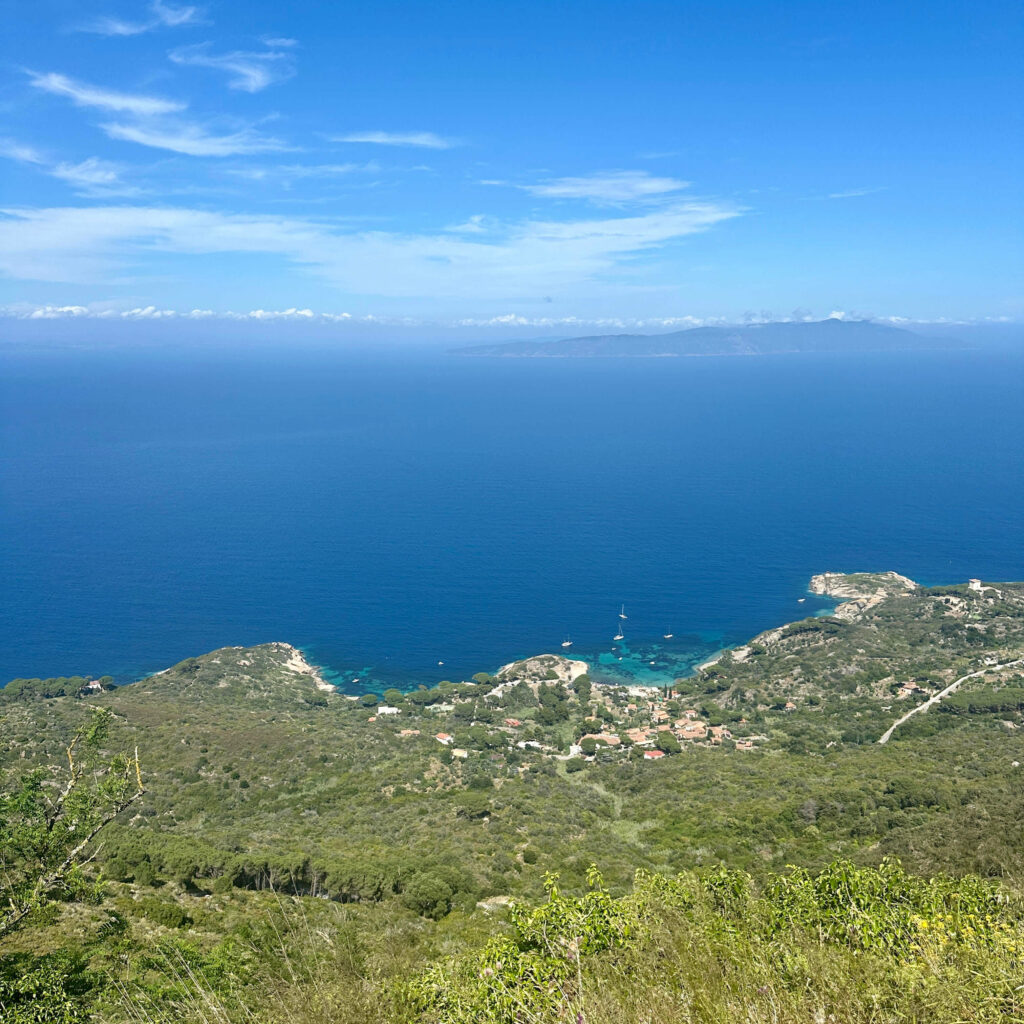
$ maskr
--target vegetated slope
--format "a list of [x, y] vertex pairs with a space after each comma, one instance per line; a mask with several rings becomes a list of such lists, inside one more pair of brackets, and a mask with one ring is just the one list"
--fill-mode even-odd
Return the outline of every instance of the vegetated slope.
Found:
[[760, 355], [794, 353], [872, 352], [956, 349], [964, 346], [954, 339], [929, 337], [874, 321], [850, 321], [833, 318], [816, 322], [777, 322], [739, 326], [694, 328], [657, 335], [633, 334], [600, 335], [547, 341], [528, 341], [466, 347], [454, 350], [459, 355], [537, 358], [712, 356], [717, 355]]
[[[1024, 585], [984, 583], [929, 589], [886, 573], [819, 578], [828, 591], [846, 599], [832, 614], [767, 631], [663, 694], [595, 686], [569, 660], [552, 655], [437, 688], [351, 699], [328, 690], [296, 650], [283, 643], [214, 651], [130, 686], [78, 696], [70, 684], [27, 683], [0, 695], [0, 765], [6, 785], [34, 764], [60, 764], [62, 746], [96, 705], [117, 715], [109, 746], [140, 750], [147, 793], [141, 810], [110, 828], [94, 864], [110, 881], [112, 901], [94, 908], [71, 905], [17, 939], [9, 949], [31, 951], [78, 943], [104, 977], [117, 972], [125, 949], [190, 949], [208, 979], [246, 977], [240, 951], [279, 941], [261, 929], [285, 893], [293, 893], [304, 920], [278, 923], [298, 944], [311, 927], [350, 937], [309, 960], [351, 981], [344, 990], [316, 982], [366, 1019], [385, 1019], [379, 977], [410, 978], [446, 951], [481, 945], [493, 928], [478, 903], [501, 915], [509, 897], [543, 900], [547, 872], [558, 871], [562, 892], [582, 891], [592, 862], [601, 869], [614, 897], [628, 891], [636, 869], [663, 874], [745, 869], [744, 890], [772, 892], [789, 863], [819, 870], [839, 858], [870, 866], [895, 853], [913, 872], [993, 875], [1014, 891], [1024, 877], [1022, 672], [998, 669], [1024, 646]], [[620, 968], [630, 962], [653, 1006], [690, 992], [694, 1013], [662, 1020], [714, 1020], [723, 1006], [761, 1006], [762, 985], [794, 1021], [811, 1005], [796, 993], [800, 977], [831, 978], [838, 998], [866, 1007], [869, 961], [811, 937], [783, 941], [739, 929], [726, 945], [709, 911], [690, 924], [670, 908], [643, 911], [636, 929], [671, 919], [671, 927], [588, 960], [583, 985], [609, 985], [607, 1008], [592, 994], [583, 1020], [632, 1019]], [[951, 704], [914, 717], [883, 747], [876, 739], [908, 706], [989, 659], [994, 664]], [[969, 943], [935, 1004], [921, 1019], [943, 1019], [935, 1007], [970, 989], [978, 953]], [[886, 1001], [924, 984], [899, 955], [885, 954]], [[130, 975], [165, 999], [167, 961], [132, 958]], [[705, 979], [661, 966], [690, 941], [710, 966]], [[662, 728], [684, 735], [679, 752], [648, 761]], [[738, 1002], [726, 981], [743, 961], [753, 964]], [[258, 973], [283, 986], [298, 1006], [309, 995], [264, 966]], [[336, 1008], [320, 1020], [361, 1019]], [[756, 899], [740, 918], [761, 921]], [[709, 890], [694, 905], [724, 899]]]
[[[1024, 865], [1023, 809], [1013, 761], [1024, 762], [1019, 710], [920, 714], [881, 749], [875, 741], [900, 713], [957, 675], [1021, 648], [1024, 637], [1024, 587], [1001, 584], [979, 592], [967, 586], [898, 591], [849, 618], [844, 611], [771, 630], [678, 684], [673, 699], [649, 701], [577, 680], [498, 681], [489, 677], [405, 694], [388, 692], [397, 714], [376, 715], [379, 697], [358, 701], [323, 691], [292, 647], [274, 644], [213, 652], [130, 686], [84, 698], [0, 699], [3, 728], [0, 757], [6, 771], [58, 756], [63, 741], [95, 702], [119, 716], [112, 745], [140, 746], [149, 790], [143, 812], [111, 833], [100, 858], [114, 878], [150, 877], [243, 887], [296, 886], [346, 900], [392, 899], [417, 875], [444, 876], [443, 905], [470, 904], [488, 893], [541, 893], [541, 862], [558, 864], [569, 886], [581, 884], [586, 865], [596, 860], [613, 884], [625, 883], [637, 867], [671, 871], [722, 861], [757, 872], [789, 863], [820, 864], [839, 854], [871, 862], [892, 851], [923, 870], [970, 870], [1018, 877]], [[656, 762], [643, 759], [653, 741], [630, 743], [629, 732], [656, 736], [652, 718], [684, 716], [690, 710], [705, 737]], [[1020, 686], [1021, 672], [994, 672], [973, 682], [970, 691]], [[570, 746], [582, 736], [622, 736], [620, 747], [594, 741], [591, 757], [568, 758]]]

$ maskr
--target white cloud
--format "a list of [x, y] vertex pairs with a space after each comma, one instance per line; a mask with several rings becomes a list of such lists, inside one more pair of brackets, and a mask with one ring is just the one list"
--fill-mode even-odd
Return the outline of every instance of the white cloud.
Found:
[[364, 131], [348, 133], [344, 135], [330, 137], [331, 141], [350, 143], [359, 143], [439, 149], [451, 148], [459, 144], [456, 140], [445, 138], [434, 133], [425, 131], [409, 132]]
[[21, 314], [20, 318], [29, 319], [53, 319], [83, 317], [92, 315], [90, 309], [84, 306], [55, 306], [49, 305]]
[[138, 195], [141, 190], [134, 186], [126, 185], [121, 178], [123, 170], [121, 165], [94, 157], [75, 163], [61, 162], [50, 168], [47, 173], [54, 177], [66, 182], [77, 190], [78, 194], [93, 197], [127, 196]]
[[133, 22], [107, 16], [103, 16], [79, 26], [78, 30], [99, 35], [128, 37], [138, 35], [160, 27], [178, 27], [201, 22], [202, 16], [200, 9], [194, 6], [178, 7], [162, 3], [161, 0], [154, 0], [150, 7], [153, 16], [145, 21]]
[[839, 199], [865, 196], [886, 190], [886, 187], [876, 187], [856, 188], [829, 194], [825, 198], [832, 199]]
[[470, 216], [465, 222], [447, 226], [444, 231], [456, 233], [482, 234], [489, 230], [489, 226], [490, 222], [486, 215], [480, 214]]
[[290, 54], [274, 50], [255, 52], [236, 51], [222, 54], [209, 53], [209, 44], [204, 43], [171, 51], [168, 56], [172, 62], [182, 65], [203, 67], [225, 72], [229, 75], [228, 88], [254, 93], [260, 91], [273, 83], [290, 77], [294, 72]]
[[0, 156], [20, 162], [38, 165], [46, 164], [47, 160], [40, 152], [30, 145], [24, 144], [12, 139], [0, 139]]
[[[566, 199], [583, 199], [598, 203], [616, 204], [659, 199], [689, 187], [689, 182], [669, 177], [657, 177], [641, 170], [599, 172], [584, 176], [558, 178], [535, 184], [513, 186], [538, 197]], [[501, 185], [507, 182], [487, 181], [481, 184]]]
[[228, 134], [213, 135], [200, 125], [184, 122], [172, 124], [135, 124], [107, 123], [100, 126], [108, 136], [114, 139], [193, 156], [207, 156], [220, 157], [287, 150], [286, 145], [278, 139], [260, 134], [248, 128]]
[[261, 41], [267, 46], [280, 48], [289, 47], [295, 47], [299, 45], [297, 39], [286, 37], [263, 37]]
[[[576, 331], [613, 328], [618, 329], [663, 330], [757, 322], [744, 317], [737, 321], [735, 317], [717, 316], [698, 317], [690, 315], [639, 318], [631, 317], [609, 317], [593, 318], [573, 316], [549, 317], [532, 317], [511, 313], [481, 318], [464, 318], [439, 322], [412, 317], [371, 314], [355, 315], [345, 312], [327, 312], [293, 307], [281, 310], [219, 311], [208, 309], [195, 309], [180, 311], [152, 306], [118, 309], [106, 302], [88, 305], [49, 305], [34, 307], [24, 304], [0, 308], [0, 316], [24, 320], [61, 319], [139, 320], [146, 319], [298, 321], [325, 323], [368, 323], [413, 326], [439, 326], [472, 328], [495, 327], [554, 328]], [[942, 317], [928, 319], [891, 315], [864, 318], [897, 325], [1004, 324], [1017, 322], [1010, 316], [990, 316], [953, 319]], [[781, 322], [792, 322], [792, 318], [782, 318]]]
[[124, 185], [120, 178], [122, 169], [120, 165], [94, 157], [75, 163], [64, 162], [54, 163], [33, 147], [22, 144], [10, 139], [0, 139], [0, 156], [32, 165], [42, 172], [66, 182], [76, 188], [80, 196], [107, 197], [115, 195], [137, 195], [141, 191], [137, 188]]
[[378, 231], [353, 231], [315, 220], [266, 215], [228, 214], [196, 209], [121, 206], [7, 210], [0, 225], [0, 267], [14, 278], [55, 281], [108, 282], [119, 274], [144, 274], [147, 259], [155, 253], [189, 255], [224, 253], [262, 254], [279, 258], [283, 265], [314, 274], [337, 288], [353, 294], [398, 297], [533, 297], [572, 287], [598, 277], [610, 285], [616, 271], [635, 258], [742, 213], [726, 204], [707, 201], [675, 204], [634, 216], [569, 222], [531, 221], [510, 225], [484, 239], [446, 234], [401, 234]]
[[40, 74], [29, 72], [33, 86], [49, 93], [70, 98], [76, 105], [147, 117], [179, 112], [187, 108], [185, 103], [145, 95], [122, 93], [78, 82], [66, 76], [55, 73]]
[[248, 181], [274, 183], [288, 188], [297, 181], [307, 179], [341, 177], [361, 172], [376, 173], [380, 167], [373, 161], [364, 164], [354, 163], [306, 165], [296, 164], [256, 167], [241, 167], [228, 169], [226, 173]]
[[141, 34], [156, 26], [154, 22], [129, 22], [109, 16], [101, 16], [92, 21], [82, 24], [77, 30], [84, 32], [106, 36], [119, 37], [129, 37]]
[[164, 3], [159, 0], [152, 0], [151, 9], [159, 22], [170, 27], [178, 27], [183, 25], [197, 23], [202, 19], [202, 13], [199, 7], [192, 6], [178, 7]]
[[57, 164], [51, 172], [54, 176], [79, 186], [109, 186], [118, 184], [120, 172], [119, 165], [93, 157], [76, 164], [64, 163]]

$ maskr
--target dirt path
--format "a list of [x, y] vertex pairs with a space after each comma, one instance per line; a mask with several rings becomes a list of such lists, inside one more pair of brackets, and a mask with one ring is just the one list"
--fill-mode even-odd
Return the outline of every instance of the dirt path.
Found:
[[925, 711], [930, 707], [957, 690], [964, 681], [980, 676], [988, 672], [1024, 664], [1024, 657], [1013, 661], [996, 665], [988, 666], [960, 677], [944, 689], [931, 697], [926, 701], [916, 706], [890, 726], [877, 742], [881, 744], [887, 743], [896, 729], [914, 715]]

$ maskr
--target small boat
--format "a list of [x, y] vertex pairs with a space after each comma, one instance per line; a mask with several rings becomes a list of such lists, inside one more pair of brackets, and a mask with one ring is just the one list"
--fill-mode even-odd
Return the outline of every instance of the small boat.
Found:
[[444, 664], [444, 662], [442, 661], [438, 661], [438, 666], [443, 666]]
[[806, 599], [807, 598], [800, 598], [799, 600], [798, 598], [798, 603], [804, 603]]
[[624, 605], [622, 605], [620, 609], [619, 618], [625, 620], [628, 618], [624, 611]]
[[621, 641], [625, 639], [624, 635], [620, 630], [613, 638], [614, 641]]
[[571, 647], [573, 642], [568, 636], [561, 644], [562, 648], [567, 648]]
[[673, 633], [665, 633], [667, 634], [663, 634], [663, 639], [672, 639], [674, 635]]

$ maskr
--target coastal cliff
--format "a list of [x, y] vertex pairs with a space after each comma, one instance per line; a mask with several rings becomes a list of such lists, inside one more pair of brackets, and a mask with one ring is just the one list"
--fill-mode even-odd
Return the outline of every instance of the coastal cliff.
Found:
[[856, 619], [867, 610], [889, 597], [905, 594], [919, 589], [919, 585], [914, 581], [893, 571], [877, 573], [850, 573], [826, 572], [812, 577], [809, 587], [811, 593], [843, 600], [834, 613], [837, 618], [848, 620]]

